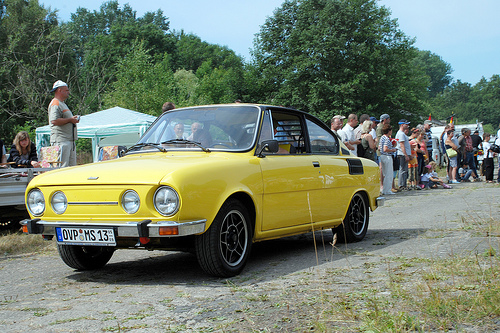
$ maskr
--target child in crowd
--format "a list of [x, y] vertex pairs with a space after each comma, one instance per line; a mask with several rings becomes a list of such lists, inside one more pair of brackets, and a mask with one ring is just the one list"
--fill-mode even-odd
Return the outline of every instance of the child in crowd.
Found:
[[408, 138], [410, 139], [411, 153], [410, 158], [408, 162], [408, 172], [410, 185], [410, 189], [416, 189], [420, 190], [421, 188], [418, 184], [419, 177], [418, 172], [418, 166], [417, 153], [418, 143], [414, 140], [419, 134], [419, 130], [413, 127], [411, 136]]
[[436, 162], [430, 162], [429, 164], [424, 167], [424, 172], [421, 177], [421, 184], [422, 188], [437, 188], [439, 184], [440, 185], [444, 188], [448, 189], [452, 187], [446, 184], [443, 180], [439, 178], [436, 171], [435, 170], [436, 166]]
[[472, 173], [472, 171], [467, 164], [464, 164], [460, 169], [459, 167], [459, 172], [458, 170], [460, 181], [463, 182], [470, 182], [470, 179], [469, 179]]

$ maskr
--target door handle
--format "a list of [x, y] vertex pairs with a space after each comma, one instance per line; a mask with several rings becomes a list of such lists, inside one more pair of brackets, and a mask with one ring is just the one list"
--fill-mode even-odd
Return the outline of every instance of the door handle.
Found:
[[320, 163], [317, 161], [313, 161], [312, 163], [315, 168], [318, 167], [320, 167]]

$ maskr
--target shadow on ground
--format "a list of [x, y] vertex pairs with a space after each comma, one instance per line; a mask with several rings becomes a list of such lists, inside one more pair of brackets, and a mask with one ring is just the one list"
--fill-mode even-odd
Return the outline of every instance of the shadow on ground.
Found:
[[327, 263], [346, 259], [354, 255], [365, 254], [415, 238], [426, 230], [422, 229], [404, 229], [379, 232], [371, 229], [363, 241], [356, 243], [332, 245], [333, 234], [330, 230], [311, 233], [268, 241], [253, 244], [252, 252], [246, 267], [239, 276], [228, 279], [208, 276], [199, 266], [195, 254], [180, 252], [148, 252], [141, 250], [118, 250], [114, 255], [112, 261], [103, 268], [95, 271], [75, 271], [66, 277], [81, 282], [99, 282], [111, 284], [144, 285], [187, 285], [192, 284], [217, 285], [229, 279], [234, 283], [241, 281], [250, 282], [254, 281], [263, 282], [274, 279], [278, 276], [284, 276]]

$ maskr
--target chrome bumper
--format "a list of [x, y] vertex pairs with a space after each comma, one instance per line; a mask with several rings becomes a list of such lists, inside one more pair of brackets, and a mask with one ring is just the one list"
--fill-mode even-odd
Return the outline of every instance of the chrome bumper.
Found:
[[[40, 219], [28, 219], [20, 222], [25, 233], [32, 234], [52, 235], [56, 235], [56, 227], [89, 228], [113, 228], [116, 233], [116, 237], [147, 237], [151, 238], [158, 237], [178, 237], [204, 233], [207, 220], [205, 219], [190, 221], [177, 222], [169, 221], [161, 221], [154, 223], [150, 220], [145, 220], [138, 222], [125, 222], [115, 223], [94, 221], [91, 223], [79, 222], [81, 223], [65, 222], [61, 221], [55, 222], [44, 221]], [[160, 235], [160, 227], [169, 227], [178, 231], [176, 235]]]
[[376, 203], [377, 207], [379, 207], [384, 206], [385, 201], [385, 197], [381, 196], [380, 196], [376, 198]]

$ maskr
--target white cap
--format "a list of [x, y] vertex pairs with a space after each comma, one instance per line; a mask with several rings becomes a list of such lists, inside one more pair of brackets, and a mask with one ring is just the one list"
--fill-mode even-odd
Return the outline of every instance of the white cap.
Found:
[[53, 87], [51, 91], [49, 92], [54, 92], [57, 88], [65, 86], [67, 87], [68, 85], [64, 82], [60, 80], [57, 80], [53, 85]]

